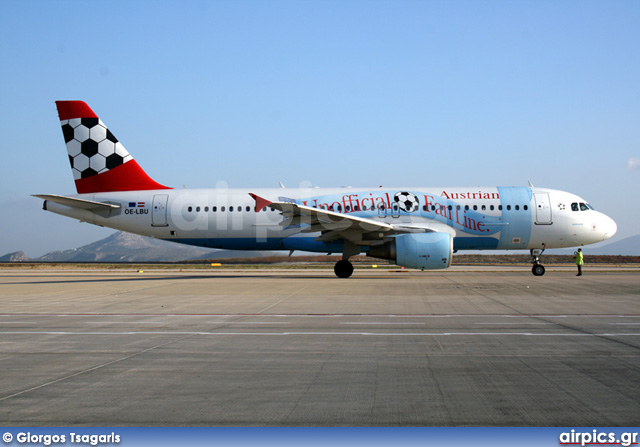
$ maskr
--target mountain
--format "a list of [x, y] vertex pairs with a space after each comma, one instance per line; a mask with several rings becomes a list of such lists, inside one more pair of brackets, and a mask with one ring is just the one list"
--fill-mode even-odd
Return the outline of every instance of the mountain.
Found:
[[103, 239], [76, 249], [52, 252], [31, 261], [40, 262], [146, 262], [179, 261], [195, 258], [214, 251], [209, 249], [187, 246], [123, 232], [117, 232]]
[[[51, 252], [39, 258], [31, 259], [21, 251], [10, 253], [0, 257], [0, 262], [152, 262], [175, 262], [191, 260], [256, 257], [285, 253], [286, 252], [269, 253], [254, 251], [240, 251], [209, 249], [184, 245], [122, 232], [117, 232], [103, 239], [76, 249]], [[583, 249], [587, 255], [609, 255], [640, 256], [640, 234], [607, 244], [600, 243], [593, 246], [587, 246]], [[549, 250], [548, 254], [572, 254], [575, 249]], [[484, 251], [480, 254], [500, 254], [497, 252]]]
[[588, 253], [594, 255], [617, 255], [636, 256], [640, 256], [640, 234], [634, 236], [628, 237], [619, 241], [606, 244], [590, 249], [586, 248], [582, 250], [588, 250]]
[[[629, 237], [613, 242], [606, 241], [591, 245], [587, 245], [582, 248], [586, 255], [611, 255], [615, 256], [619, 255], [626, 256], [640, 256], [640, 234]], [[547, 252], [545, 254], [571, 255], [577, 250], [577, 246], [573, 248], [563, 249], [551, 249]]]
[[25, 253], [21, 251], [16, 251], [18, 252], [10, 253], [0, 257], [0, 262], [26, 262], [30, 260], [30, 259]]
[[219, 259], [241, 257], [256, 257], [265, 256], [266, 252], [224, 250], [190, 246], [137, 235], [124, 232], [117, 232], [105, 238], [79, 248], [60, 251], [55, 251], [38, 258], [30, 259], [22, 252], [11, 253], [0, 257], [0, 262], [177, 262], [191, 260]]

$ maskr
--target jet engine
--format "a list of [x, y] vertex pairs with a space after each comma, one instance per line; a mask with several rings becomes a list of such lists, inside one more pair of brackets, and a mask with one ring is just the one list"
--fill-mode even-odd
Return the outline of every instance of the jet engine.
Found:
[[370, 247], [369, 256], [392, 260], [398, 265], [410, 268], [416, 268], [426, 270], [444, 269], [449, 267], [453, 251], [453, 238], [449, 233], [439, 232], [431, 232], [427, 233], [414, 233], [397, 235], [392, 237], [383, 244]]

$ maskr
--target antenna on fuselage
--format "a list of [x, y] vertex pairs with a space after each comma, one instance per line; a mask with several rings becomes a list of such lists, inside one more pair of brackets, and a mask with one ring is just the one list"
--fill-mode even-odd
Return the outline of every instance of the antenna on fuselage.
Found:
[[284, 184], [280, 181], [279, 182], [280, 187], [284, 189], [285, 188], [286, 188]]
[[528, 181], [528, 186], [531, 188], [535, 187], [534, 186], [531, 181]]

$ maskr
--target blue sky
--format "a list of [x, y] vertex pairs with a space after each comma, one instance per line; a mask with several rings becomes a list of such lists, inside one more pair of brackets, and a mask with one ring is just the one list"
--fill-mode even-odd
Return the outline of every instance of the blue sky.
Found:
[[32, 258], [53, 250], [76, 247], [106, 236], [112, 232], [41, 211], [41, 201], [28, 196], [33, 193], [75, 194], [54, 100], [78, 98], [87, 102], [150, 175], [162, 184], [178, 187], [213, 187], [221, 180], [233, 187], [274, 187], [281, 181], [289, 187], [310, 183], [317, 186], [505, 186], [533, 184], [577, 193], [618, 222], [618, 239], [638, 233], [640, 169], [640, 2], [630, 1], [28, 1], [0, 1], [0, 89], [0, 140], [3, 162], [0, 166], [2, 235], [0, 255], [22, 249]]

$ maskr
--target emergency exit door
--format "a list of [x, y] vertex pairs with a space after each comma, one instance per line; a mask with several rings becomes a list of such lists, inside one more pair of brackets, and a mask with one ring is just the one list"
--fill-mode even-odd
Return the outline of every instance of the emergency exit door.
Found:
[[158, 194], [153, 196], [152, 213], [152, 226], [159, 227], [168, 226], [167, 219], [167, 209], [168, 195], [164, 194]]

